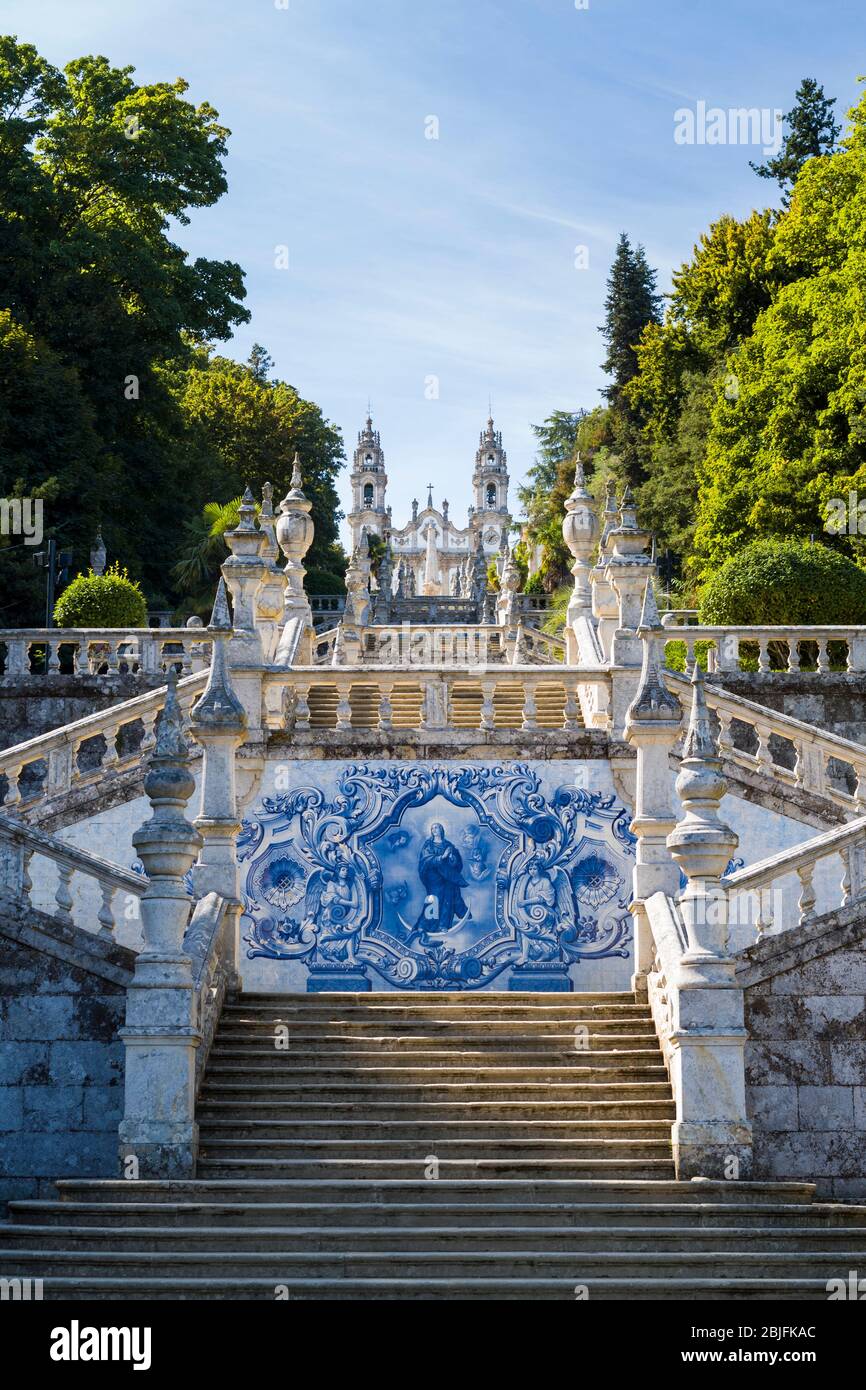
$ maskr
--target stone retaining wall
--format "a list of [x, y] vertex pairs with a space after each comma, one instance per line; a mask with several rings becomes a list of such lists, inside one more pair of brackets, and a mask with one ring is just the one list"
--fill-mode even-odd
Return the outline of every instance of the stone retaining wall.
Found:
[[745, 990], [747, 1104], [753, 1127], [755, 1178], [814, 1180], [820, 1197], [866, 1200], [866, 921], [861, 904], [826, 916], [820, 920], [767, 939], [742, 954], [736, 977]]
[[47, 915], [0, 900], [0, 1209], [8, 1199], [54, 1195], [53, 1180], [59, 1177], [108, 1177], [117, 1175], [117, 1129], [122, 1113], [124, 1068], [123, 1047], [116, 1034], [124, 1022], [126, 987], [132, 973], [134, 953], [78, 929], [64, 934]]
[[131, 675], [103, 676], [56, 675], [0, 679], [0, 751], [131, 699], [165, 683], [164, 677]]

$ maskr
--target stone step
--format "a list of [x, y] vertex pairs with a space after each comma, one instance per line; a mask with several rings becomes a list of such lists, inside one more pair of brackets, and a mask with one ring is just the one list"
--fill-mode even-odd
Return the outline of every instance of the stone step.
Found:
[[551, 1084], [596, 1077], [603, 1073], [607, 1079], [621, 1081], [666, 1081], [666, 1071], [657, 1054], [642, 1051], [594, 1053], [590, 1064], [585, 1053], [566, 1065], [559, 1058], [557, 1065], [545, 1064], [522, 1066], [511, 1063], [496, 1066], [482, 1061], [474, 1066], [435, 1064], [425, 1066], [415, 1063], [369, 1065], [366, 1058], [353, 1065], [314, 1059], [296, 1059], [293, 1054], [270, 1051], [253, 1059], [214, 1047], [208, 1062], [208, 1075], [214, 1080], [262, 1078], [267, 1074], [287, 1074], [325, 1085], [351, 1081], [411, 1086], [425, 1084], [466, 1083], [496, 1085], [505, 1088], [522, 1083]]
[[522, 1010], [536, 1011], [559, 1010], [571, 1008], [608, 1008], [649, 1013], [648, 1006], [636, 1003], [633, 993], [625, 991], [576, 992], [565, 995], [553, 995], [536, 992], [519, 993], [485, 990], [480, 992], [464, 991], [441, 991], [410, 995], [397, 991], [376, 991], [348, 994], [337, 991], [323, 991], [312, 994], [256, 993], [229, 997], [225, 1006], [226, 1016], [237, 1010], [279, 1007], [317, 1011], [331, 1010], [340, 1020], [354, 1011], [407, 1011], [415, 1014], [429, 1010], [458, 1009], [464, 1017], [478, 1009], [492, 1009], [496, 1016]]
[[240, 1063], [280, 1069], [290, 1065], [297, 1071], [312, 1070], [401, 1068], [433, 1070], [471, 1069], [475, 1072], [519, 1068], [551, 1070], [577, 1068], [592, 1069], [598, 1056], [601, 1068], [613, 1065], [629, 1065], [633, 1058], [641, 1065], [662, 1065], [657, 1049], [649, 1049], [640, 1038], [620, 1040], [613, 1046], [606, 1041], [578, 1050], [572, 1045], [553, 1046], [545, 1039], [540, 1044], [511, 1047], [503, 1042], [480, 1049], [451, 1045], [443, 1047], [436, 1043], [425, 1047], [404, 1047], [400, 1044], [378, 1047], [356, 1046], [350, 1041], [331, 1047], [319, 1045], [303, 1046], [290, 1039], [287, 1048], [265, 1040], [226, 1045], [218, 1039], [211, 1051], [209, 1060], [216, 1064]]
[[796, 1203], [773, 1204], [753, 1202], [643, 1202], [491, 1201], [480, 1191], [474, 1200], [429, 1202], [415, 1201], [248, 1201], [202, 1200], [52, 1201], [31, 1199], [9, 1202], [10, 1220], [15, 1229], [21, 1224], [46, 1229], [72, 1224], [78, 1227], [101, 1227], [111, 1220], [124, 1227], [242, 1228], [355, 1227], [396, 1229], [449, 1226], [507, 1230], [514, 1227], [618, 1230], [637, 1227], [652, 1231], [683, 1227], [695, 1233], [722, 1228], [781, 1233], [817, 1229], [827, 1232], [850, 1227], [866, 1230], [866, 1207]]
[[657, 1041], [650, 1019], [632, 1018], [604, 1020], [589, 1015], [571, 1020], [539, 1018], [507, 1021], [490, 1019], [455, 1020], [445, 1019], [408, 1019], [399, 1023], [384, 1023], [375, 1019], [340, 1022], [297, 1015], [275, 1013], [271, 1018], [249, 1018], [240, 1016], [222, 1021], [217, 1033], [221, 1042], [273, 1037], [276, 1027], [287, 1027], [292, 1041], [345, 1042], [379, 1044], [383, 1042], [423, 1043], [434, 1042], [438, 1045], [452, 1042], [458, 1045], [493, 1045], [525, 1040], [537, 1043], [548, 1040], [565, 1041], [573, 1048], [577, 1029], [587, 1029], [590, 1038], [637, 1036], [645, 1039], [648, 1043]]
[[670, 1085], [666, 1078], [628, 1082], [615, 1078], [607, 1084], [576, 1078], [567, 1083], [506, 1085], [495, 1082], [428, 1083], [413, 1085], [352, 1081], [330, 1084], [308, 1080], [301, 1082], [287, 1076], [273, 1075], [264, 1078], [258, 1068], [234, 1069], [242, 1074], [234, 1079], [206, 1075], [201, 1094], [201, 1100], [235, 1097], [302, 1103], [314, 1098], [321, 1101], [342, 1101], [364, 1106], [373, 1098], [389, 1104], [514, 1102], [615, 1102], [649, 1099], [670, 1101]]
[[761, 1278], [839, 1279], [857, 1266], [861, 1251], [841, 1249], [800, 1252], [755, 1250], [721, 1251], [602, 1251], [574, 1249], [558, 1251], [472, 1251], [432, 1249], [334, 1252], [321, 1250], [244, 1252], [233, 1249], [202, 1251], [106, 1251], [27, 1249], [0, 1251], [0, 1277], [56, 1278], [65, 1276], [135, 1278], [150, 1272], [157, 1277], [173, 1273], [193, 1278], [241, 1276], [284, 1282], [292, 1277], [370, 1278], [489, 1277], [497, 1274], [511, 1278], [568, 1277], [574, 1285], [607, 1278], [692, 1278], [735, 1279], [749, 1274]]
[[297, 1137], [270, 1137], [260, 1132], [247, 1139], [236, 1134], [216, 1138], [212, 1132], [202, 1137], [199, 1162], [237, 1160], [261, 1162], [288, 1160], [295, 1162], [318, 1160], [351, 1164], [379, 1161], [424, 1165], [430, 1153], [443, 1162], [480, 1162], [496, 1164], [518, 1160], [566, 1162], [596, 1160], [607, 1163], [632, 1162], [643, 1160], [670, 1164], [670, 1134], [663, 1131], [659, 1137], [609, 1137], [605, 1134], [594, 1138], [551, 1137], [467, 1138], [403, 1134], [389, 1138]]
[[672, 1226], [660, 1229], [640, 1226], [595, 1227], [516, 1225], [495, 1229], [488, 1226], [431, 1224], [420, 1226], [257, 1226], [233, 1228], [229, 1243], [222, 1226], [145, 1226], [115, 1223], [108, 1225], [16, 1225], [0, 1228], [0, 1244], [5, 1251], [80, 1252], [91, 1255], [149, 1252], [224, 1252], [230, 1244], [229, 1264], [236, 1252], [290, 1254], [320, 1251], [328, 1253], [433, 1252], [509, 1254], [514, 1253], [632, 1255], [640, 1252], [676, 1255], [748, 1253], [788, 1254], [845, 1252], [861, 1262], [866, 1251], [866, 1227], [827, 1229], [820, 1225], [795, 1229], [724, 1226], [696, 1230], [690, 1226]]
[[[450, 1278], [388, 1279], [279, 1279], [279, 1297], [296, 1301], [568, 1301], [574, 1303], [576, 1281], [571, 1278], [514, 1279], [508, 1277], [465, 1279]], [[587, 1284], [591, 1302], [610, 1301], [622, 1302], [671, 1300], [742, 1301], [827, 1301], [826, 1278], [649, 1278], [633, 1279], [603, 1278]], [[227, 1278], [119, 1278], [115, 1275], [107, 1278], [75, 1277], [53, 1278], [43, 1291], [46, 1301], [168, 1301], [189, 1300], [274, 1301], [275, 1291], [273, 1279]]]
[[[617, 1180], [630, 1178], [674, 1178], [674, 1169], [670, 1157], [616, 1157], [556, 1158], [552, 1157], [440, 1158], [437, 1154], [439, 1178], [514, 1179], [546, 1180], [557, 1179]], [[200, 1156], [197, 1167], [203, 1178], [222, 1179], [291, 1177], [310, 1180], [336, 1178], [353, 1182], [358, 1179], [378, 1180], [423, 1178], [428, 1167], [427, 1154], [414, 1158], [400, 1157], [340, 1158], [304, 1157], [225, 1156], [216, 1151]]]
[[306, 1099], [300, 1102], [272, 1102], [268, 1100], [250, 1099], [240, 1093], [236, 1099], [200, 1100], [197, 1109], [198, 1122], [203, 1126], [226, 1121], [243, 1124], [258, 1120], [266, 1121], [373, 1125], [397, 1123], [423, 1124], [507, 1123], [519, 1126], [535, 1122], [584, 1124], [629, 1123], [642, 1121], [670, 1123], [675, 1117], [674, 1100], [574, 1102], [410, 1102], [366, 1101], [362, 1112], [352, 1103]]
[[399, 1004], [368, 1006], [350, 1005], [345, 1009], [317, 1004], [322, 995], [312, 995], [313, 1004], [297, 1008], [295, 996], [285, 996], [282, 1003], [277, 999], [267, 1004], [255, 1004], [223, 1009], [220, 1026], [246, 1026], [253, 1023], [287, 1022], [296, 1024], [323, 1025], [342, 1030], [357, 1025], [367, 1029], [378, 1027], [381, 1034], [396, 1028], [419, 1029], [428, 1024], [471, 1032], [491, 1030], [504, 1032], [522, 1025], [533, 1027], [543, 1023], [559, 1024], [565, 1031], [576, 1025], [611, 1027], [619, 1023], [637, 1022], [652, 1030], [652, 1016], [644, 1006], [585, 1005], [574, 1002], [572, 996], [540, 995], [544, 999], [561, 999], [567, 1002], [526, 1007], [519, 1005], [497, 1007], [479, 1003], [472, 1008], [446, 1003], [437, 1005], [425, 1003], [414, 1008]]
[[598, 1121], [538, 1120], [522, 1123], [513, 1119], [499, 1121], [454, 1119], [426, 1120], [371, 1120], [368, 1116], [354, 1120], [344, 1119], [318, 1120], [306, 1118], [300, 1120], [248, 1118], [212, 1118], [199, 1114], [200, 1142], [205, 1148], [220, 1140], [270, 1141], [274, 1139], [316, 1141], [326, 1140], [351, 1146], [358, 1142], [386, 1141], [403, 1145], [443, 1140], [470, 1142], [476, 1145], [550, 1140], [611, 1141], [620, 1139], [659, 1142], [670, 1147], [671, 1124], [669, 1120], [616, 1120]]
[[344, 1182], [337, 1178], [310, 1180], [233, 1178], [221, 1181], [194, 1179], [124, 1181], [120, 1179], [59, 1179], [55, 1184], [62, 1201], [160, 1202], [242, 1203], [283, 1201], [336, 1203], [365, 1201], [383, 1204], [421, 1202], [426, 1205], [460, 1201], [478, 1201], [490, 1204], [548, 1201], [588, 1204], [639, 1203], [664, 1207], [673, 1203], [748, 1204], [755, 1206], [801, 1205], [810, 1211], [815, 1189], [814, 1184], [803, 1182], [729, 1182], [709, 1180], [680, 1181], [633, 1178], [610, 1181], [567, 1178], [533, 1178], [525, 1174], [517, 1179], [505, 1179], [492, 1175], [483, 1179], [400, 1180], [356, 1179], [349, 1193]]
[[385, 1035], [319, 1035], [294, 1030], [286, 1024], [287, 1033], [276, 1033], [273, 1029], [218, 1031], [212, 1052], [236, 1054], [240, 1049], [248, 1055], [271, 1055], [276, 1051], [282, 1056], [361, 1056], [384, 1052], [407, 1052], [443, 1056], [458, 1054], [484, 1058], [533, 1055], [552, 1058], [605, 1051], [657, 1051], [656, 1038], [645, 1031], [620, 1034], [586, 1034], [577, 1030], [552, 1034], [535, 1033], [495, 1035], [477, 1038], [454, 1034], [444, 1036], [427, 1033], [412, 1035], [393, 1033]]

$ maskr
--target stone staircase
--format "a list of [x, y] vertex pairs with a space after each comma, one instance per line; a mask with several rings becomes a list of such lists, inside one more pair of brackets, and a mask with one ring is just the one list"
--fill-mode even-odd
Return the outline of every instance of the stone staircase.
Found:
[[669, 1141], [674, 1104], [649, 1012], [628, 994], [392, 994], [245, 996], [225, 1005], [197, 1107], [202, 1149], [195, 1181], [68, 1181], [59, 1182], [60, 1201], [16, 1201], [0, 1234], [0, 1277], [43, 1277], [46, 1298], [331, 1299], [570, 1299], [587, 1287], [589, 1299], [827, 1299], [826, 1282], [866, 1268], [866, 1208], [814, 1203], [810, 1183], [676, 1182]]

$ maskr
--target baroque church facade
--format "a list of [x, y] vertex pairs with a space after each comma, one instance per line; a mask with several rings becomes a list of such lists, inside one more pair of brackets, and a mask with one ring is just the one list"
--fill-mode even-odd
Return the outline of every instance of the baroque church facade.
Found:
[[394, 526], [391, 507], [387, 503], [388, 480], [380, 434], [368, 414], [363, 431], [359, 432], [351, 473], [352, 509], [348, 515], [353, 551], [361, 544], [362, 534], [376, 534], [391, 545], [395, 580], [405, 594], [463, 597], [470, 591], [472, 563], [480, 548], [491, 559], [506, 551], [512, 518], [508, 508], [509, 474], [501, 432], [496, 430], [492, 416], [479, 436], [472, 477], [473, 501], [468, 509], [466, 526], [461, 526], [452, 520], [447, 499], [437, 508], [433, 501], [433, 485], [429, 483], [426, 505], [421, 507], [415, 498], [409, 520], [402, 526]]

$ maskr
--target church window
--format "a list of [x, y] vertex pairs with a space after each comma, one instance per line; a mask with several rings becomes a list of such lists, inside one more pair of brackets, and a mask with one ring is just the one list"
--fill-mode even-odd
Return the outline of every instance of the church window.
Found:
[[491, 508], [495, 507], [496, 503], [496, 489], [493, 483], [487, 485], [487, 506]]
[[371, 483], [364, 484], [364, 503], [365, 507], [372, 507], [374, 500], [374, 489]]

